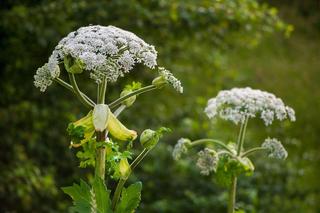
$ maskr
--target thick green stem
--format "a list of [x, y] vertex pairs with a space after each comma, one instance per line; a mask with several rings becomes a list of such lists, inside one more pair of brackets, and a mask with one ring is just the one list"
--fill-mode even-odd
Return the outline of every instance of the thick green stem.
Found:
[[231, 186], [229, 192], [229, 196], [228, 209], [228, 213], [234, 213], [235, 211], [234, 212], [236, 200], [236, 193], [237, 181], [237, 177], [233, 176], [232, 179]]
[[[117, 185], [115, 192], [113, 196], [112, 203], [112, 209], [115, 210], [116, 206], [121, 194], [122, 190], [127, 179], [120, 179]], [[130, 174], [129, 173], [128, 178], [130, 175], [139, 163], [143, 160], [148, 153], [149, 153], [150, 149], [144, 149], [135, 159], [130, 165]]]
[[[95, 175], [96, 177], [100, 177], [103, 180], [105, 180], [105, 166], [106, 154], [106, 150], [104, 146], [103, 146], [96, 148], [96, 158], [95, 171]], [[106, 91], [106, 80], [105, 83], [103, 83], [99, 85], [98, 86], [97, 103], [100, 104], [104, 104], [104, 99]], [[105, 130], [101, 132], [97, 131], [96, 130], [97, 142], [104, 142], [106, 137], [106, 132]]]
[[262, 147], [257, 147], [250, 149], [247, 151], [241, 154], [241, 157], [245, 157], [250, 155], [258, 151], [264, 151], [268, 150], [268, 148]]
[[208, 143], [212, 143], [219, 146], [223, 148], [231, 153], [232, 153], [232, 150], [225, 144], [221, 141], [214, 139], [198, 139], [200, 140], [196, 140], [191, 142], [191, 146], [194, 146], [207, 143], [210, 142]]
[[[66, 82], [59, 78], [55, 78], [54, 81], [58, 83], [62, 86], [70, 91], [75, 94], [76, 94], [72, 86]], [[90, 98], [83, 93], [81, 91], [81, 95], [89, 102], [90, 102], [90, 104], [94, 106], [95, 104]]]
[[[236, 197], [237, 181], [237, 177], [233, 175], [231, 185], [229, 191], [229, 196], [228, 209], [228, 213], [234, 213], [235, 211], [234, 212], [236, 201]], [[237, 156], [240, 156], [241, 154], [244, 141], [245, 137], [246, 129], [248, 121], [248, 117], [246, 117], [244, 122], [242, 123], [241, 124], [240, 131], [238, 136], [237, 145]]]
[[[96, 157], [95, 172], [95, 176], [100, 178], [103, 180], [105, 180], [105, 162], [106, 154], [105, 147], [99, 147], [96, 151]], [[105, 131], [101, 132], [96, 132], [97, 136], [97, 142], [101, 142], [105, 141]]]
[[93, 105], [86, 99], [81, 95], [83, 94], [78, 87], [77, 83], [76, 82], [74, 74], [70, 73], [67, 74], [69, 74], [69, 78], [74, 91], [79, 100], [86, 106], [86, 107], [91, 108], [95, 106]]
[[149, 86], [144, 87], [137, 90], [132, 91], [134, 92], [129, 93], [126, 95], [125, 96], [121, 97], [109, 104], [108, 105], [110, 109], [112, 109], [123, 102], [125, 100], [135, 95], [137, 95], [150, 91], [157, 89], [157, 87], [153, 85], [149, 85]]

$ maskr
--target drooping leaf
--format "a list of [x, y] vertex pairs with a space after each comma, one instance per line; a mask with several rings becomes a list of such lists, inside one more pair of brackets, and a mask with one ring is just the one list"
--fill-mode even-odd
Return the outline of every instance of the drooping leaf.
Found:
[[133, 213], [138, 206], [141, 200], [141, 196], [142, 184], [141, 182], [136, 182], [128, 187], [123, 189], [121, 194], [121, 198], [119, 202], [116, 207], [115, 213]]

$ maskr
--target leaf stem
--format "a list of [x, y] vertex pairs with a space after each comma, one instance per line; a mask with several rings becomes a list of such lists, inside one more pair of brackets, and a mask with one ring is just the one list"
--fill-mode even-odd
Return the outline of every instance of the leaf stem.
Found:
[[83, 94], [80, 90], [77, 84], [74, 74], [70, 73], [68, 73], [71, 84], [73, 88], [74, 92], [78, 98], [81, 102], [82, 103], [83, 103], [86, 107], [91, 108], [95, 106], [92, 104], [86, 99], [81, 95]]
[[110, 109], [111, 109], [122, 103], [123, 101], [135, 95], [137, 95], [150, 91], [157, 89], [157, 87], [153, 85], [149, 85], [149, 86], [144, 87], [137, 90], [135, 90], [122, 97], [121, 97], [109, 104], [108, 105]]

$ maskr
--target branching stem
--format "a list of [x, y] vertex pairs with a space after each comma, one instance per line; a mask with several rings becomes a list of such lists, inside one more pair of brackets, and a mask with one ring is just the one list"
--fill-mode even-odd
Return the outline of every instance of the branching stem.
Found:
[[[75, 92], [72, 86], [66, 82], [59, 78], [55, 78], [54, 81], [58, 83], [62, 86], [70, 91], [75, 94]], [[95, 104], [88, 96], [83, 93], [80, 94], [83, 96], [89, 103], [90, 101], [90, 103], [93, 107]]]
[[220, 140], [212, 139], [198, 139], [200, 140], [196, 140], [192, 142], [191, 141], [191, 146], [194, 146], [206, 143], [212, 143], [219, 146], [223, 148], [229, 152], [232, 153], [232, 150], [225, 144], [221, 141]]
[[122, 97], [121, 97], [109, 104], [108, 105], [110, 109], [112, 109], [123, 102], [125, 100], [135, 95], [137, 95], [147, 92], [157, 89], [157, 87], [153, 85], [149, 85], [149, 86], [144, 87], [137, 90], [132, 91], [134, 92], [129, 93], [126, 95]]
[[91, 108], [95, 106], [89, 102], [82, 94], [83, 94], [80, 90], [77, 84], [74, 74], [70, 73], [67, 74], [69, 74], [69, 78], [74, 92], [78, 98], [81, 102], [82, 103], [83, 103], [86, 107]]
[[[116, 206], [121, 194], [122, 190], [127, 179], [120, 179], [117, 185], [112, 201], [112, 209], [115, 210]], [[134, 160], [130, 165], [130, 174], [129, 173], [128, 178], [130, 175], [139, 163], [145, 158], [148, 153], [149, 153], [150, 149], [143, 149], [143, 150]]]

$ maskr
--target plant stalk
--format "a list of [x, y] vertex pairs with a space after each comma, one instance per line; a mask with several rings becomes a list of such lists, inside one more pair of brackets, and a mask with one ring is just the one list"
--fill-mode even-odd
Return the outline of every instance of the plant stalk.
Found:
[[219, 146], [223, 148], [229, 152], [232, 153], [232, 150], [225, 144], [221, 141], [214, 139], [198, 139], [200, 140], [196, 140], [191, 142], [191, 146], [194, 146], [202, 144], [207, 143], [209, 142]]
[[[56, 78], [53, 80], [59, 84], [73, 93], [76, 94], [72, 86], [66, 82], [59, 78]], [[93, 107], [95, 104], [88, 96], [81, 92], [81, 94], [89, 103], [90, 101], [90, 103]]]
[[157, 87], [153, 85], [149, 85], [149, 86], [144, 87], [137, 90], [132, 91], [134, 92], [129, 93], [126, 95], [125, 96], [121, 97], [109, 104], [108, 105], [110, 109], [112, 109], [123, 102], [125, 100], [135, 95], [137, 95], [150, 91], [157, 89]]
[[[228, 212], [228, 213], [232, 213], [236, 212], [234, 211], [236, 202], [236, 197], [237, 181], [237, 177], [235, 176], [233, 176], [229, 192]], [[240, 156], [242, 151], [244, 141], [246, 130], [247, 125], [248, 121], [248, 117], [246, 117], [244, 122], [242, 123], [241, 124], [240, 131], [238, 136], [237, 145], [237, 156]]]
[[[121, 194], [122, 190], [127, 179], [120, 179], [117, 185], [112, 201], [112, 209], [115, 210], [116, 206]], [[148, 153], [149, 153], [150, 149], [144, 149], [135, 159], [130, 165], [130, 172], [128, 176], [129, 177], [132, 172], [136, 167], [145, 157]]]
[[238, 177], [234, 176], [232, 178], [231, 188], [230, 186], [229, 194], [228, 211], [228, 213], [234, 213], [235, 211], [234, 212], [236, 200], [236, 192], [237, 182], [237, 178]]
[[74, 74], [70, 73], [68, 73], [71, 84], [76, 95], [81, 102], [82, 103], [83, 103], [86, 107], [91, 108], [95, 106], [93, 105], [86, 99], [81, 95], [83, 94], [80, 90], [77, 84]]
[[[96, 148], [96, 153], [95, 172], [95, 176], [100, 178], [103, 180], [105, 180], [105, 166], [106, 154], [106, 150], [104, 146], [103, 146]], [[100, 104], [104, 104], [106, 90], [107, 82], [106, 84], [106, 79], [104, 79], [103, 83], [98, 85], [97, 99], [97, 103]], [[106, 130], [102, 131], [103, 132], [96, 131], [96, 134], [97, 142], [104, 142], [106, 138]]]

